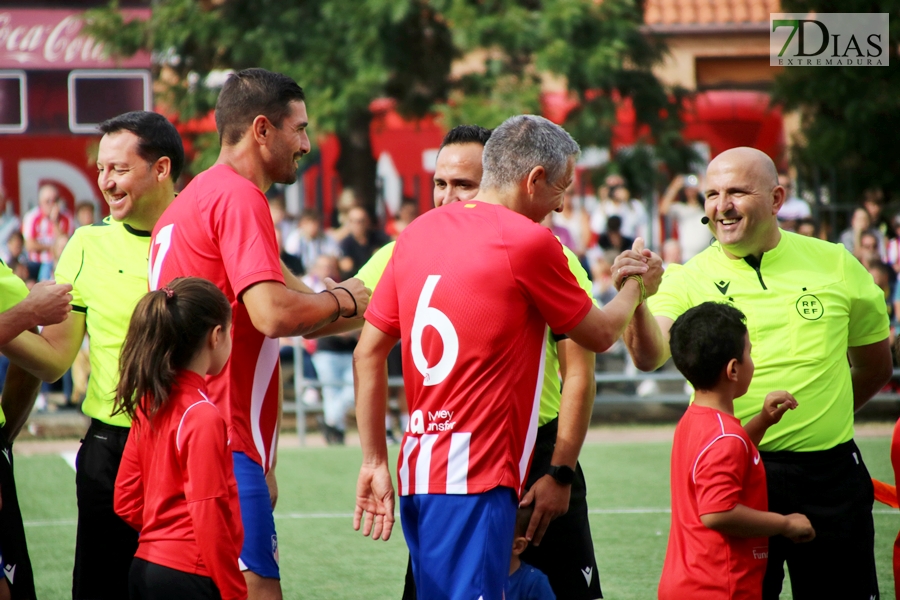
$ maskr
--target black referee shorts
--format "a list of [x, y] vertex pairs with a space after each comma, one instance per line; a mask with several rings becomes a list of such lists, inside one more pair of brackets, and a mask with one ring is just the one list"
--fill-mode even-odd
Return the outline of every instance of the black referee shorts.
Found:
[[[546, 574], [557, 599], [590, 600], [602, 598], [602, 594], [589, 523], [585, 480], [580, 464], [576, 465], [568, 512], [551, 522], [539, 546], [530, 545], [520, 556], [521, 560]], [[538, 429], [534, 453], [526, 485], [527, 490], [539, 479], [548, 473], [557, 435], [558, 419], [554, 419]]]
[[[552, 520], [539, 546], [530, 546], [520, 555], [521, 560], [546, 574], [557, 598], [561, 600], [594, 600], [602, 597], [588, 517], [586, 498], [586, 486], [581, 466], [577, 463], [575, 479], [572, 486], [568, 513]], [[548, 473], [557, 435], [558, 419], [554, 419], [538, 429], [533, 459], [526, 483], [526, 489], [530, 488], [538, 479]], [[402, 600], [416, 600], [415, 584], [409, 563]]]
[[115, 481], [130, 429], [106, 424], [94, 418], [84, 437], [76, 459], [76, 489], [78, 509], [75, 562], [73, 576], [73, 600], [120, 600], [128, 597], [128, 574], [138, 543], [138, 533], [115, 514], [113, 507]]
[[220, 593], [212, 578], [184, 572], [143, 560], [135, 557], [130, 568], [129, 589], [129, 600], [221, 600]]
[[816, 538], [810, 543], [795, 544], [783, 536], [770, 537], [768, 565], [763, 585], [763, 598], [775, 600], [779, 597], [784, 577], [784, 562], [788, 564], [794, 600], [832, 598], [869, 600], [879, 598], [874, 555], [874, 527], [872, 513], [874, 494], [871, 478], [856, 444], [851, 440], [828, 450], [813, 452], [760, 452], [766, 470], [769, 510], [782, 514], [801, 513], [808, 517], [816, 532]]
[[35, 592], [33, 572], [27, 549], [23, 520], [18, 501], [14, 477], [14, 461], [5, 426], [0, 428], [0, 495], [2, 495], [2, 508], [0, 508], [0, 555], [2, 559], [3, 571], [0, 575], [6, 579], [13, 600], [35, 598]]

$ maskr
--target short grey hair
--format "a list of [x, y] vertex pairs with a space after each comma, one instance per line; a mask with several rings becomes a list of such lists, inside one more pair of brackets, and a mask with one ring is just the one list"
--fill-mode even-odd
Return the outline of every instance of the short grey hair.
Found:
[[485, 145], [483, 156], [483, 173], [481, 189], [505, 189], [516, 185], [522, 180], [537, 166], [542, 166], [546, 170], [548, 183], [552, 185], [560, 178], [564, 176], [570, 159], [579, 155], [580, 147], [564, 129], [543, 117], [532, 115], [518, 115], [508, 119], [495, 129]]

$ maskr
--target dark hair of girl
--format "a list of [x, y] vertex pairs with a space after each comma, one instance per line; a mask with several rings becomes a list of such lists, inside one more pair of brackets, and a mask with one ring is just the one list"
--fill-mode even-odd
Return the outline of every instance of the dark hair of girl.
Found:
[[114, 414], [124, 413], [133, 419], [139, 409], [150, 421], [167, 400], [178, 370], [186, 368], [201, 347], [210, 331], [218, 325], [226, 329], [231, 317], [231, 306], [223, 293], [211, 282], [200, 278], [190, 277], [173, 280], [168, 286], [149, 293], [140, 300], [134, 311], [122, 349], [119, 364], [120, 378], [116, 393]]

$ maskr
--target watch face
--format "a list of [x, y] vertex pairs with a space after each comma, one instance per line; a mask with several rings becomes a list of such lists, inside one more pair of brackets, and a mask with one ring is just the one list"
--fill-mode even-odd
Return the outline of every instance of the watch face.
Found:
[[564, 466], [551, 466], [550, 473], [560, 484], [570, 484], [573, 482], [575, 474], [574, 470], [567, 466], [563, 465]]

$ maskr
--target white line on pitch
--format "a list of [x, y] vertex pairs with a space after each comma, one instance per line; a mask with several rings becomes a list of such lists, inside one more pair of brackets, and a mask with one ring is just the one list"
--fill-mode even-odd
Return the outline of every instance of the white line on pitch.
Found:
[[[611, 509], [589, 509], [589, 514], [604, 515], [649, 514], [671, 514], [671, 508], [613, 508]], [[288, 519], [292, 520], [309, 519], [347, 519], [353, 517], [353, 513], [285, 513], [273, 515], [277, 519]], [[47, 520], [25, 521], [24, 526], [29, 527], [69, 526], [78, 524], [75, 519], [63, 519], [61, 520]], [[872, 514], [883, 515], [893, 515], [900, 516], [900, 511], [892, 509], [875, 509]]]

